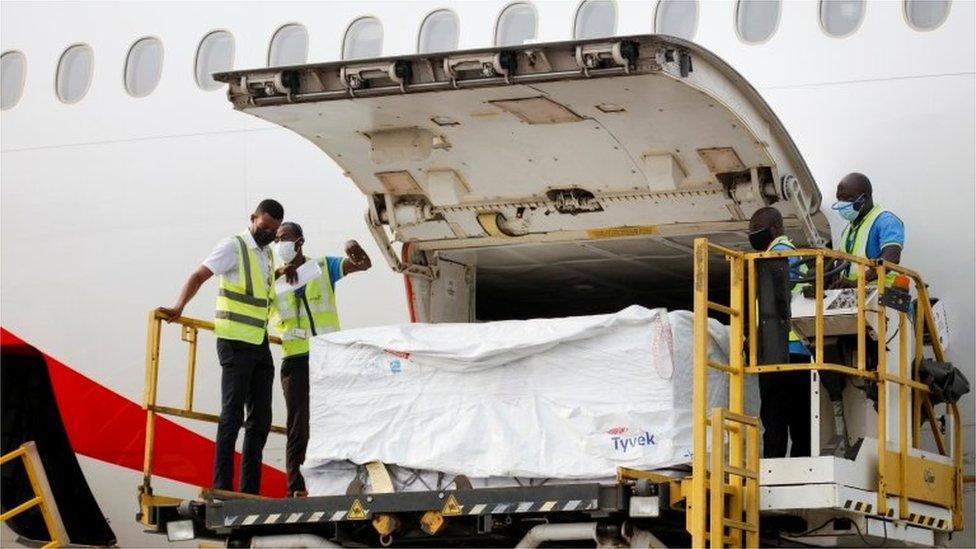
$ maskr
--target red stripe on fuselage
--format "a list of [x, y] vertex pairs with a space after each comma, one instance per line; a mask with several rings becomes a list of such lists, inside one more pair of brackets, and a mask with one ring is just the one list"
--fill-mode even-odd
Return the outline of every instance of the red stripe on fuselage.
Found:
[[[112, 391], [42, 352], [47, 365], [60, 415], [72, 446], [76, 453], [142, 472], [145, 441], [146, 411], [138, 404]], [[153, 474], [180, 482], [203, 487], [211, 486], [215, 442], [169, 420], [157, 415], [153, 459]], [[282, 498], [285, 494], [285, 477], [283, 472], [267, 465], [262, 467], [261, 493], [266, 496]], [[33, 347], [4, 328], [0, 328], [0, 345]], [[235, 467], [239, 470], [241, 456], [238, 452], [235, 456]]]

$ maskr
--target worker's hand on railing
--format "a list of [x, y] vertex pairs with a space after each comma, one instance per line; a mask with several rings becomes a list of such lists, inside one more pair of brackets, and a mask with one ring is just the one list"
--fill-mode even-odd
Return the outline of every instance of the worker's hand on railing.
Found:
[[176, 320], [182, 316], [182, 307], [173, 307], [169, 308], [165, 307], [159, 307], [157, 310], [163, 317], [167, 322], [172, 322]]

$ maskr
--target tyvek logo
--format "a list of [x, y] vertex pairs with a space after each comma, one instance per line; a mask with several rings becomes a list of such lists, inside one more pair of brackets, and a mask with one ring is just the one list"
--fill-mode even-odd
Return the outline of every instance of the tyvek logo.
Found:
[[655, 436], [646, 431], [639, 434], [628, 436], [612, 436], [611, 439], [614, 451], [626, 452], [631, 449], [638, 447], [651, 446], [656, 444]]
[[627, 432], [629, 429], [628, 427], [618, 426], [619, 427], [614, 427], [606, 431], [608, 434], [613, 435], [619, 435]]

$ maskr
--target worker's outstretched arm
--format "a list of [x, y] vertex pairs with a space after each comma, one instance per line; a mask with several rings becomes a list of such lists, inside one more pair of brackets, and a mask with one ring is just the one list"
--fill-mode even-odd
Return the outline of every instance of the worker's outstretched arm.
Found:
[[213, 273], [206, 266], [200, 265], [188, 278], [181, 291], [174, 306], [169, 308], [161, 306], [160, 310], [165, 316], [168, 321], [172, 321], [183, 315], [182, 312], [187, 303], [195, 296], [202, 284], [212, 277]]
[[355, 272], [368, 270], [371, 266], [371, 260], [363, 248], [354, 240], [346, 241], [345, 249], [347, 257], [343, 259], [342, 266], [343, 276]]

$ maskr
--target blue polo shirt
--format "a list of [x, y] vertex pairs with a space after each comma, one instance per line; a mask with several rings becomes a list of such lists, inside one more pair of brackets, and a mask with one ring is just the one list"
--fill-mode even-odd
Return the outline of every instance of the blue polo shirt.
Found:
[[[868, 235], [865, 252], [868, 259], [878, 259], [881, 255], [881, 251], [886, 247], [890, 245], [895, 245], [903, 249], [905, 238], [904, 224], [901, 219], [897, 217], [894, 213], [887, 211], [880, 214], [875, 220]], [[843, 250], [848, 251], [848, 243], [842, 242]], [[853, 246], [853, 238], [850, 245]]]
[[334, 289], [336, 284], [343, 276], [342, 269], [342, 264], [343, 258], [339, 257], [328, 256], [325, 258], [329, 274], [330, 281]]

